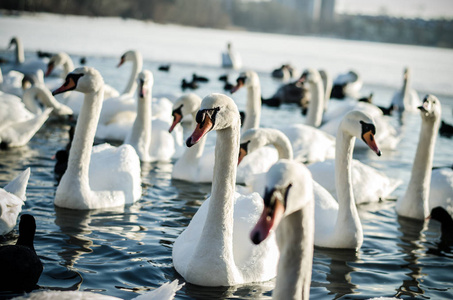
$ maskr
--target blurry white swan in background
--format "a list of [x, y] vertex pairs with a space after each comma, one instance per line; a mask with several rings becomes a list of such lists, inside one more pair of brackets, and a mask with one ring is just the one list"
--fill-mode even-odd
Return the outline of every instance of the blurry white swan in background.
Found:
[[0, 92], [0, 141], [9, 147], [18, 147], [23, 146], [28, 143], [35, 134], [42, 126], [49, 116], [52, 111], [52, 108], [45, 109], [42, 113], [34, 114], [27, 109], [19, 97], [13, 95]]
[[8, 94], [12, 94], [16, 96], [21, 97], [23, 94], [24, 89], [23, 84], [24, 74], [20, 72], [13, 70], [8, 71], [7, 73], [3, 74], [1, 68], [0, 69], [0, 91]]
[[[23, 95], [22, 100], [26, 108], [30, 111], [35, 114], [42, 114], [42, 109], [40, 103], [46, 107], [53, 108], [51, 115], [57, 117], [61, 118], [69, 116], [73, 114], [72, 109], [65, 105], [57, 101], [52, 94], [51, 91], [41, 84], [33, 86], [26, 90]], [[35, 100], [38, 99], [39, 103]]]
[[22, 41], [19, 37], [16, 36], [11, 38], [8, 48], [15, 47], [15, 64], [12, 69], [20, 72], [26, 74], [35, 74], [37, 70], [45, 71], [47, 66], [47, 61], [40, 59], [25, 60], [24, 49]]
[[16, 225], [18, 216], [22, 209], [23, 204], [26, 199], [26, 189], [30, 175], [30, 168], [28, 168], [24, 171], [2, 189], [0, 187], [0, 235], [4, 235], [8, 233], [13, 230]]
[[409, 67], [406, 67], [404, 71], [403, 78], [403, 84], [401, 90], [395, 92], [392, 98], [391, 103], [391, 107], [396, 108], [400, 114], [405, 111], [412, 112], [417, 112], [419, 107], [421, 103], [418, 93], [411, 87], [411, 72]]
[[[74, 64], [71, 58], [67, 53], [63, 52], [58, 53], [53, 55], [49, 60], [45, 74], [44, 82], [49, 89], [55, 89], [63, 84], [64, 80], [68, 73], [74, 71]], [[68, 92], [60, 96], [57, 96], [56, 99], [71, 108], [76, 116], [78, 116], [80, 112], [83, 101], [83, 94], [79, 93]], [[109, 85], [104, 83], [104, 94], [103, 98], [105, 99], [118, 96], [120, 94], [114, 88]], [[53, 73], [55, 68], [59, 66], [62, 66], [61, 78], [48, 78]]]
[[232, 48], [232, 44], [230, 41], [227, 45], [227, 49], [224, 53], [223, 51], [221, 58], [222, 58], [222, 66], [223, 68], [227, 68], [240, 69], [242, 66], [242, 60], [240, 54]]
[[258, 246], [254, 246], [248, 238], [248, 234], [256, 222], [263, 207], [262, 199], [255, 193], [249, 196], [244, 196], [235, 192], [235, 179], [239, 149], [240, 119], [237, 107], [232, 99], [222, 94], [210, 94], [204, 98], [196, 119], [198, 125], [186, 142], [189, 147], [200, 141], [209, 131], [217, 130], [214, 172], [211, 197], [205, 200], [187, 227], [175, 241], [173, 248], [173, 263], [176, 270], [190, 283], [205, 286], [229, 286], [271, 280], [276, 274], [276, 267], [279, 255], [278, 249], [273, 235]]
[[[184, 152], [178, 160], [174, 163], [172, 173], [172, 179], [186, 180], [192, 182], [212, 182], [214, 162], [214, 147], [205, 147], [207, 137], [205, 135], [198, 143], [184, 150]], [[174, 119], [169, 131], [172, 132], [176, 126], [182, 122], [182, 120], [188, 116], [192, 116], [191, 128], [193, 132], [198, 125], [195, 121], [202, 101], [201, 97], [193, 93], [189, 93], [178, 98], [174, 104], [174, 109], [172, 114]]]
[[175, 140], [168, 130], [169, 123], [156, 118], [152, 118], [152, 114], [151, 97], [154, 78], [152, 72], [145, 70], [138, 74], [138, 101], [136, 118], [128, 134], [125, 139], [124, 143], [132, 145], [136, 151], [141, 161], [147, 162], [154, 161], [170, 161], [175, 152]]
[[424, 98], [422, 106], [419, 107], [422, 120], [421, 129], [419, 139], [409, 182], [404, 196], [398, 199], [396, 206], [396, 211], [398, 215], [410, 218], [422, 220], [428, 217], [432, 208], [440, 206], [447, 210], [453, 216], [453, 171], [446, 169], [438, 169], [432, 170], [432, 166], [436, 139], [441, 117], [441, 105], [439, 100], [433, 95], [428, 95]]
[[64, 85], [52, 93], [56, 94], [71, 90], [79, 91], [85, 94], [83, 104], [77, 122], [68, 162], [68, 167], [57, 188], [54, 202], [56, 206], [74, 209], [96, 209], [119, 206], [132, 203], [141, 198], [140, 160], [132, 146], [128, 145], [123, 145], [119, 147], [114, 147], [108, 144], [104, 144], [93, 147], [94, 136], [102, 104], [104, 82], [98, 71], [93, 68], [84, 67], [78, 68], [68, 74]]
[[339, 99], [350, 98], [357, 99], [359, 95], [360, 89], [362, 88], [363, 82], [359, 74], [355, 70], [351, 70], [346, 73], [340, 74], [334, 79], [331, 93], [331, 97]]
[[312, 181], [310, 173], [303, 164], [288, 160], [279, 160], [269, 171], [266, 176], [266, 186], [264, 196], [264, 207], [261, 217], [250, 234], [251, 239], [255, 244], [259, 244], [268, 237], [271, 231], [275, 230], [276, 237], [280, 252], [280, 256], [275, 287], [272, 293], [273, 299], [309, 299], [314, 245], [314, 199]]
[[[379, 130], [376, 136], [377, 141], [382, 149], [395, 149], [401, 138], [397, 131], [387, 120], [380, 109], [374, 105], [367, 103], [354, 100], [342, 101], [330, 101], [328, 109], [324, 112], [324, 90], [321, 76], [316, 69], [310, 68], [303, 73], [303, 80], [308, 83], [311, 94], [311, 97], [308, 109], [306, 124], [320, 129], [335, 137], [339, 126], [342, 121], [343, 116], [350, 111], [357, 110], [364, 112], [373, 118], [375, 123]], [[366, 144], [361, 141], [357, 140], [355, 147], [366, 148]]]
[[[11, 299], [20, 300], [65, 300], [84, 299], [89, 300], [121, 300], [121, 298], [96, 293], [92, 292], [82, 291], [39, 291], [30, 293], [26, 295], [13, 298]], [[182, 288], [182, 286], [186, 283], [178, 284], [178, 280], [173, 280], [175, 281], [165, 283], [161, 286], [154, 290], [146, 292], [138, 296], [131, 299], [132, 300], [170, 300], [174, 299], [176, 292]]]

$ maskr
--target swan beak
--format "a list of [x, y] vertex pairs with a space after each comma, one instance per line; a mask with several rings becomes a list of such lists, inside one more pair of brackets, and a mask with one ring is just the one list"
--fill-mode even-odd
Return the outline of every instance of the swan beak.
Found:
[[53, 97], [54, 96], [61, 93], [71, 90], [75, 89], [76, 87], [76, 83], [72, 77], [67, 77], [67, 78], [64, 84], [60, 87], [52, 92]]
[[171, 133], [174, 129], [177, 124], [181, 122], [182, 118], [182, 115], [178, 113], [174, 113], [173, 116], [173, 122], [169, 130], [169, 133]]
[[[274, 209], [268, 206], [264, 206], [264, 208], [259, 220], [250, 234], [250, 238], [254, 244], [258, 244], [265, 240], [269, 235], [272, 229], [278, 225], [284, 213], [284, 207], [281, 201], [276, 200]], [[270, 196], [273, 197], [273, 195]]]
[[49, 62], [47, 68], [45, 75], [46, 77], [50, 75], [54, 68], [54, 64], [53, 62]]
[[238, 165], [240, 164], [243, 159], [247, 154], [247, 151], [243, 148], [241, 146], [239, 153], [238, 161]]
[[121, 66], [125, 61], [125, 58], [123, 57], [121, 57], [120, 61], [117, 66], [117, 68]]
[[186, 144], [189, 147], [193, 146], [201, 140], [205, 134], [206, 134], [213, 128], [214, 124], [212, 120], [207, 113], [205, 116], [203, 122], [199, 123], [199, 126], [197, 126], [191, 136], [187, 139]]
[[244, 82], [242, 80], [238, 80], [237, 84], [234, 86], [233, 87], [230, 91], [231, 94], [235, 93], [237, 91], [242, 87], [244, 86]]
[[376, 143], [375, 140], [373, 133], [370, 131], [367, 132], [363, 134], [363, 138], [365, 142], [373, 152], [374, 152], [379, 156], [381, 156], [381, 152]]

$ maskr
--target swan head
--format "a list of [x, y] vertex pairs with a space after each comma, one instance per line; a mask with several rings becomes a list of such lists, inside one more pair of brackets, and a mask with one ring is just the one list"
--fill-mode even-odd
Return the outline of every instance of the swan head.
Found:
[[376, 128], [373, 119], [369, 115], [365, 113], [360, 111], [355, 110], [348, 113], [344, 116], [342, 121], [338, 130], [348, 133], [350, 135], [363, 140], [367, 144], [369, 148], [379, 156], [382, 154], [378, 147], [375, 140]]
[[423, 121], [434, 122], [439, 121], [441, 117], [441, 104], [437, 97], [433, 95], [429, 94], [430, 95], [425, 96], [422, 105], [417, 108], [421, 111], [421, 116]]
[[126, 52], [121, 56], [120, 61], [117, 66], [118, 67], [122, 66], [126, 61], [132, 61], [136, 60], [139, 56], [141, 56], [140, 52], [139, 52], [135, 50], [130, 50]]
[[271, 135], [276, 135], [279, 131], [275, 129], [267, 128], [253, 128], [246, 131], [241, 135], [240, 142], [240, 147], [238, 165], [246, 155], [251, 153], [263, 147], [272, 143], [272, 139]]
[[144, 98], [146, 94], [146, 96], [150, 96], [151, 94], [151, 89], [154, 83], [154, 78], [152, 72], [148, 70], [143, 70], [137, 75], [137, 79], [139, 88], [138, 87], [139, 98]]
[[8, 46], [8, 50], [9, 49], [14, 45], [16, 45], [16, 47], [19, 42], [20, 44], [20, 39], [17, 37], [12, 37]]
[[189, 115], [193, 115], [199, 110], [202, 100], [199, 96], [194, 93], [190, 93], [182, 96], [177, 99], [174, 104], [172, 114], [173, 118], [173, 122], [169, 130], [170, 134], [172, 132], [176, 125], [180, 123], [185, 116]]
[[317, 83], [321, 81], [322, 79], [321, 75], [320, 75], [319, 71], [313, 68], [309, 68], [305, 70], [298, 81], [298, 83], [304, 83], [302, 82], [313, 83]]
[[256, 72], [254, 71], [248, 70], [250, 71], [243, 72], [240, 74], [236, 81], [236, 85], [232, 88], [230, 92], [233, 94], [234, 93], [242, 87], [248, 87], [257, 86], [261, 83], [259, 83], [259, 78]]
[[95, 69], [91, 67], [81, 67], [76, 69], [67, 75], [64, 84], [59, 88], [53, 91], [52, 95], [56, 95], [68, 91], [75, 90], [86, 94], [90, 93], [94, 93], [99, 91], [103, 88], [104, 83], [103, 79], [100, 73]]
[[308, 204], [314, 201], [312, 179], [310, 171], [301, 163], [291, 160], [282, 159], [272, 166], [266, 175], [266, 183], [263, 200], [264, 200], [264, 208], [261, 216], [254, 228], [250, 233], [250, 237], [253, 243], [258, 244], [267, 238], [272, 230], [276, 228], [281, 220], [286, 216], [304, 208]]
[[51, 57], [47, 65], [47, 69], [45, 75], [45, 76], [49, 76], [51, 74], [55, 67], [65, 64], [67, 61], [71, 60], [71, 59], [68, 54], [67, 54], [63, 52], [59, 52]]
[[186, 144], [189, 148], [198, 142], [209, 132], [213, 130], [221, 130], [236, 126], [240, 128], [240, 115], [237, 106], [231, 98], [223, 94], [213, 93], [203, 98], [200, 108], [196, 116], [196, 121], [198, 124], [191, 136], [187, 139]]

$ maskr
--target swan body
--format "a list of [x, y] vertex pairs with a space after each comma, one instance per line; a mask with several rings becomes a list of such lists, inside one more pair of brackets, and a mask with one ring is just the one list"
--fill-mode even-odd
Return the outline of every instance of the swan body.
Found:
[[434, 208], [438, 206], [442, 207], [453, 217], [453, 168], [439, 168], [432, 170], [430, 186], [429, 195], [429, 205], [430, 211]]
[[[147, 162], [154, 161], [170, 161], [175, 152], [174, 137], [167, 131], [169, 124], [158, 119], [152, 121], [151, 108], [151, 91], [153, 83], [153, 75], [149, 70], [145, 70], [139, 73], [138, 78], [139, 83], [137, 111], [136, 118], [130, 132], [123, 143], [132, 145], [136, 151], [141, 161]], [[152, 134], [152, 127], [154, 130], [154, 140]]]
[[[27, 300], [25, 299], [34, 300], [72, 300], [76, 299], [81, 300], [121, 300], [121, 298], [96, 293], [92, 292], [82, 291], [50, 291], [42, 291], [31, 293], [26, 295], [13, 298], [11, 299], [18, 300]], [[165, 283], [161, 286], [155, 290], [149, 291], [136, 297], [132, 298], [132, 300], [170, 300], [174, 299], [176, 292], [181, 289], [184, 283], [178, 285], [178, 280], [173, 280], [175, 281]]]
[[[357, 205], [365, 203], [377, 202], [383, 199], [389, 198], [391, 194], [398, 186], [402, 184], [401, 180], [388, 177], [383, 173], [357, 160], [353, 159], [352, 162], [352, 182], [353, 192], [355, 196], [355, 201]], [[335, 177], [332, 175], [335, 174], [335, 159], [330, 159], [320, 162], [318, 162], [308, 165], [308, 168], [311, 172], [314, 180], [318, 182], [322, 186], [332, 195], [337, 195], [336, 190]]]
[[52, 108], [47, 108], [41, 113], [35, 115], [26, 108], [20, 98], [13, 95], [0, 92], [0, 141], [7, 144], [10, 147], [18, 147], [23, 146], [28, 143], [35, 134], [42, 126], [49, 116], [52, 111]]
[[266, 186], [264, 200], [265, 205], [261, 216], [255, 227], [250, 234], [252, 241], [257, 245], [267, 238], [271, 230], [275, 229], [275, 233], [280, 253], [276, 283], [272, 295], [274, 299], [309, 299], [314, 245], [314, 202], [313, 187], [310, 183], [312, 179], [309, 171], [300, 163], [288, 160], [279, 160], [268, 172], [266, 178]]
[[0, 91], [8, 94], [12, 94], [16, 96], [21, 97], [23, 93], [23, 88], [22, 81], [24, 78], [24, 74], [20, 72], [13, 70], [8, 71], [6, 74], [3, 74], [1, 68], [0, 71]]
[[0, 189], [0, 235], [4, 235], [12, 231], [15, 226], [17, 222], [17, 218], [22, 209], [23, 204], [26, 199], [26, 189], [30, 175], [30, 168], [28, 168], [24, 171], [12, 181], [8, 184], [2, 189]]
[[[124, 145], [116, 147], [106, 144], [93, 147], [94, 135], [102, 104], [103, 90], [103, 80], [98, 71], [92, 68], [85, 67], [79, 68], [68, 74], [64, 85], [52, 93], [54, 94], [61, 93], [67, 90], [75, 90], [86, 94], [77, 122], [68, 162], [68, 167], [58, 186], [54, 202], [56, 206], [79, 210], [96, 209], [120, 206], [133, 203], [141, 197], [140, 161], [133, 147], [129, 145]], [[98, 170], [104, 175], [94, 177], [89, 175], [89, 170], [95, 162]]]
[[358, 73], [352, 70], [351, 70], [346, 73], [338, 75], [335, 79], [333, 83], [332, 93], [331, 97], [340, 99], [344, 99], [345, 97], [358, 98], [359, 92], [363, 84], [363, 82]]
[[[441, 105], [439, 100], [433, 95], [427, 95], [424, 99], [423, 103], [420, 107], [422, 122], [420, 134], [409, 183], [404, 196], [398, 199], [396, 205], [396, 211], [398, 215], [405, 217], [422, 220], [428, 217], [430, 212], [430, 205], [429, 200], [433, 158], [436, 138], [441, 118]], [[442, 206], [449, 211], [448, 207], [445, 207], [446, 203], [438, 203], [446, 200], [452, 196], [445, 199], [437, 199], [432, 203], [436, 206]]]
[[400, 91], [395, 92], [392, 98], [391, 102], [391, 106], [397, 109], [401, 113], [405, 111], [412, 112], [417, 112], [418, 108], [421, 104], [421, 102], [417, 92], [411, 88], [410, 83], [410, 79], [411, 73], [410, 68], [405, 68], [403, 76], [403, 85]]
[[188, 138], [186, 143], [189, 147], [200, 141], [209, 131], [217, 130], [214, 172], [211, 195], [201, 206], [187, 227], [176, 240], [173, 247], [173, 264], [178, 273], [182, 275], [186, 281], [194, 284], [206, 286], [230, 286], [254, 282], [266, 281], [275, 278], [278, 253], [274, 235], [258, 246], [253, 246], [247, 235], [255, 224], [263, 207], [262, 199], [255, 193], [245, 197], [235, 192], [235, 180], [239, 147], [240, 121], [238, 108], [230, 97], [220, 94], [210, 94], [204, 98], [196, 119], [198, 124], [192, 135]]
[[69, 116], [73, 114], [72, 109], [56, 100], [49, 89], [42, 85], [35, 85], [26, 90], [25, 91], [22, 98], [24, 104], [27, 109], [35, 114], [43, 113], [41, 108], [35, 99], [39, 99], [42, 104], [53, 109], [51, 115], [60, 118]]
[[227, 68], [240, 69], [242, 66], [242, 60], [240, 54], [233, 50], [232, 47], [231, 43], [228, 43], [226, 52], [222, 52], [222, 66], [223, 68]]

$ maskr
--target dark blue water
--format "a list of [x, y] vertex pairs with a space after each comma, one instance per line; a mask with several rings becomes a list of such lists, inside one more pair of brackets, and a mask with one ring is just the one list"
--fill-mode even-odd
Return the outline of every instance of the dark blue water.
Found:
[[[143, 197], [133, 205], [122, 208], [96, 211], [80, 211], [55, 208], [53, 203], [56, 187], [53, 170], [55, 161], [50, 158], [59, 149], [64, 148], [68, 140], [68, 125], [48, 121], [27, 146], [0, 152], [0, 187], [4, 185], [27, 167], [31, 167], [31, 175], [27, 190], [27, 200], [21, 212], [34, 215], [37, 222], [35, 248], [44, 265], [44, 271], [38, 283], [43, 289], [74, 290], [90, 291], [130, 299], [147, 290], [152, 290], [166, 282], [181, 278], [173, 268], [171, 256], [173, 242], [184, 229], [210, 191], [210, 185], [171, 180], [172, 163], [142, 164]], [[311, 299], [362, 299], [381, 296], [422, 299], [453, 299], [453, 254], [450, 249], [439, 250], [440, 225], [433, 220], [425, 223], [396, 217], [394, 200], [384, 202], [360, 206], [359, 210], [364, 232], [364, 244], [358, 252], [350, 251], [315, 249], [311, 290]], [[404, 183], [393, 193], [395, 198], [403, 194], [407, 186], [420, 128], [420, 115], [414, 114], [408, 118], [405, 133], [398, 150], [385, 152], [381, 158], [368, 151], [357, 153], [356, 157], [391, 176], [402, 179]], [[222, 92], [222, 83], [216, 79], [226, 72], [219, 67], [189, 64], [173, 64], [170, 73], [156, 71], [160, 61], [145, 61], [144, 68], [151, 70], [155, 77], [154, 93], [181, 92], [180, 83], [182, 78], [190, 78], [193, 72], [211, 78], [210, 82], [202, 85], [196, 92], [201, 96], [214, 92]], [[202, 287], [186, 284], [177, 294], [176, 299], [270, 299], [274, 281], [236, 287]], [[97, 67], [104, 76], [106, 82], [122, 90], [128, 74], [126, 66], [121, 72], [114, 68], [118, 61], [119, 57], [87, 57], [88, 64]], [[289, 122], [304, 122], [299, 110], [288, 105], [278, 109], [263, 107], [261, 125], [270, 127]], [[451, 165], [453, 140], [437, 137], [434, 165]], [[363, 96], [373, 90], [377, 104], [388, 104], [394, 89], [384, 86], [364, 84]], [[270, 96], [280, 83], [271, 79], [268, 71], [259, 73], [264, 98]], [[452, 123], [453, 96], [437, 95], [442, 102], [444, 119]], [[245, 105], [245, 91], [240, 91], [235, 97], [241, 110]], [[6, 244], [15, 243], [17, 228], [7, 238]], [[15, 295], [2, 292], [0, 298], [8, 298]], [[232, 71], [231, 78], [235, 78], [238, 73]], [[73, 56], [75, 62], [80, 56]]]

